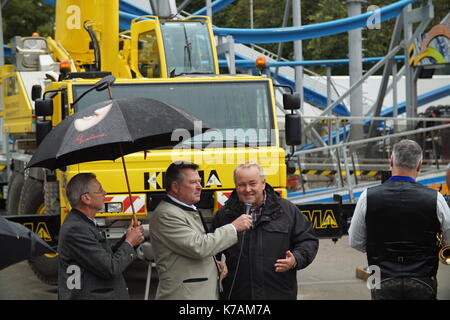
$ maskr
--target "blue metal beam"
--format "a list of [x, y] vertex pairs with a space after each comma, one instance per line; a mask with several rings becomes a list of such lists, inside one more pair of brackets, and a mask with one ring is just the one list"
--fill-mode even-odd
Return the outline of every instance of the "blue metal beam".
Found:
[[146, 15], [151, 15], [152, 13], [145, 10], [133, 4], [126, 0], [120, 0], [119, 3], [119, 10], [120, 10], [127, 13], [139, 16]]
[[[213, 14], [221, 10], [230, 4], [236, 1], [237, 0], [217, 0], [213, 2], [212, 2], [211, 6], [212, 12]], [[193, 16], [202, 15], [206, 15], [206, 7], [205, 7], [192, 14]]]
[[232, 35], [236, 43], [270, 43], [289, 42], [297, 40], [302, 40], [327, 36], [342, 33], [354, 29], [367, 27], [369, 21], [376, 16], [380, 22], [392, 19], [398, 16], [406, 5], [410, 4], [419, 0], [402, 0], [375, 11], [371, 11], [361, 15], [327, 22], [302, 26], [280, 28], [248, 29], [226, 28], [214, 28], [215, 35], [222, 36]]
[[[349, 59], [326, 59], [324, 60], [318, 60], [296, 61], [268, 62], [268, 67], [303, 66], [334, 66], [342, 64], [349, 64]], [[255, 60], [247, 59], [236, 59], [235, 62], [236, 66], [242, 68], [255, 68]], [[385, 57], [370, 57], [368, 58], [364, 58], [361, 60], [365, 63], [377, 63]], [[227, 61], [222, 58], [219, 62], [219, 67], [227, 67], [228, 65]], [[395, 60], [399, 62], [404, 62], [404, 56], [395, 56]]]

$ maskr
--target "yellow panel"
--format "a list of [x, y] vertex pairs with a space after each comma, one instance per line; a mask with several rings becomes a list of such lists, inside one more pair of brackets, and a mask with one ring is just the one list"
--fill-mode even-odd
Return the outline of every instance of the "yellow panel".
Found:
[[20, 73], [16, 72], [5, 75], [2, 79], [4, 106], [4, 121], [5, 131], [12, 133], [21, 133], [25, 134], [35, 132], [35, 119], [33, 116], [32, 108], [28, 96], [21, 79]]

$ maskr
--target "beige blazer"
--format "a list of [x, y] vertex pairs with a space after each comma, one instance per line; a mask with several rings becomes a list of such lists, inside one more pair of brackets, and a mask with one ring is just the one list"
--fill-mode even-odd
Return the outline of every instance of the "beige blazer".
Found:
[[224, 225], [211, 233], [206, 234], [199, 215], [195, 210], [176, 204], [167, 199], [162, 201], [150, 216], [150, 237], [154, 252], [156, 265], [159, 276], [159, 282], [155, 299], [169, 299], [180, 300], [189, 299], [204, 300], [219, 299], [219, 275], [214, 261], [213, 256], [228, 248], [237, 242], [237, 233], [231, 224]]

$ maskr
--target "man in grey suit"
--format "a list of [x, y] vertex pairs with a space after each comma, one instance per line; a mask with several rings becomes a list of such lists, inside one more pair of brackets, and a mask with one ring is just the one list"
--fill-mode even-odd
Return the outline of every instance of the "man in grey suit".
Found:
[[199, 202], [202, 188], [200, 176], [197, 171], [198, 165], [188, 162], [177, 162], [171, 164], [166, 171], [165, 182], [167, 197], [162, 200], [150, 217], [150, 236], [154, 252], [156, 264], [159, 276], [159, 282], [156, 294], [156, 299], [195, 299], [200, 300], [219, 299], [219, 278], [223, 267], [216, 262], [214, 256], [237, 242], [237, 233], [251, 228], [252, 220], [249, 215], [242, 215], [230, 223], [218, 228], [212, 233], [207, 233], [206, 226], [199, 212], [194, 204]]
[[72, 209], [67, 216], [61, 228], [58, 248], [59, 258], [58, 293], [58, 298], [62, 300], [73, 299], [98, 299], [102, 300], [111, 299], [130, 299], [122, 273], [131, 263], [135, 256], [134, 247], [141, 243], [144, 239], [142, 226], [135, 226], [131, 225], [122, 239], [111, 248], [108, 243], [102, 230], [98, 228], [94, 216], [103, 206], [106, 193], [93, 173], [80, 173], [73, 177], [68, 184], [66, 192]]

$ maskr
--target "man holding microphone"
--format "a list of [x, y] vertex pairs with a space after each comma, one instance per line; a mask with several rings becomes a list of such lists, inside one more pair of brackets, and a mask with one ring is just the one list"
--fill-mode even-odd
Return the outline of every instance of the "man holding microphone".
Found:
[[237, 242], [237, 234], [250, 228], [252, 221], [248, 216], [240, 216], [209, 234], [200, 212], [195, 205], [200, 199], [202, 187], [197, 164], [184, 161], [179, 161], [171, 164], [166, 171], [165, 184], [167, 195], [160, 203], [150, 217], [150, 235], [159, 276], [159, 281], [155, 299], [170, 300], [206, 300], [219, 298], [219, 278], [226, 275], [222, 264], [216, 262], [215, 255]]
[[314, 234], [312, 226], [294, 204], [283, 198], [265, 181], [263, 170], [258, 164], [249, 162], [239, 165], [234, 172], [235, 189], [226, 203], [216, 214], [213, 221], [213, 229], [218, 228], [232, 221], [245, 212], [253, 217], [253, 227], [249, 230], [238, 233], [238, 243], [225, 250], [226, 263], [228, 268], [228, 276], [223, 281], [224, 290], [222, 298], [236, 300], [245, 299], [258, 300], [271, 299], [295, 300], [297, 296], [297, 271], [306, 267], [313, 261], [318, 250], [318, 241]]

